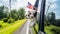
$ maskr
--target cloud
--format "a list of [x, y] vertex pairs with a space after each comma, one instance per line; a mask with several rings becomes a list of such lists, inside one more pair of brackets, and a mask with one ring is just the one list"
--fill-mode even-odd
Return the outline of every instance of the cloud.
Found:
[[[50, 5], [50, 8], [54, 9], [53, 8], [56, 8], [57, 7], [57, 4], [56, 4], [57, 0], [46, 0], [46, 5], [47, 7]], [[51, 5], [50, 4], [51, 4]]]
[[2, 6], [3, 5], [8, 7], [9, 5], [9, 0], [0, 0], [0, 6]]
[[17, 9], [21, 8], [19, 7], [24, 7], [25, 6], [26, 7], [29, 1], [32, 5], [34, 5], [34, 1], [36, 0], [22, 0], [24, 1], [20, 0], [16, 0], [16, 2], [14, 3], [12, 3], [12, 9], [16, 8]]
[[56, 19], [60, 19], [60, 16], [56, 16]]
[[23, 0], [24, 1], [20, 0], [16, 0], [16, 2], [12, 3], [12, 9], [19, 9], [19, 8], [27, 5], [27, 2]]
[[[54, 12], [57, 7], [58, 7], [56, 3], [58, 1], [56, 0], [46, 0], [46, 5], [45, 9], [46, 7], [45, 11], [47, 12], [44, 13], [48, 13], [53, 11]], [[41, 0], [40, 0], [38, 10], [38, 12], [40, 12], [41, 2]], [[50, 6], [48, 12], [47, 11], [49, 4]], [[50, 3], [51, 3], [51, 4], [50, 5]]]
[[5, 2], [9, 2], [9, 0], [2, 0]]
[[24, 1], [20, 0], [16, 0], [16, 2], [12, 4], [12, 9], [19, 9], [21, 7], [26, 8], [24, 9], [30, 10], [25, 7], [29, 4], [27, 3], [30, 2], [33, 6], [36, 0], [22, 0]]
[[50, 2], [54, 3], [58, 0], [46, 0], [46, 2]]
[[[13, 10], [15, 6], [16, 9], [17, 8], [22, 7], [27, 5], [27, 2], [30, 2], [33, 6], [36, 0], [10, 0], [12, 1], [12, 5], [11, 3], [12, 7]], [[58, 0], [46, 0], [46, 6], [50, 5], [49, 4], [50, 1], [52, 3], [51, 7], [52, 9], [57, 7], [56, 3], [54, 3]], [[9, 5], [9, 0], [2, 0], [3, 2], [6, 6]]]
[[58, 7], [57, 4], [52, 4], [50, 8], [52, 9], [56, 9]]
[[46, 12], [47, 10], [49, 5], [50, 5], [49, 10], [49, 12], [53, 11], [59, 6], [56, 4], [57, 0], [46, 0]]
[[51, 3], [49, 10], [48, 9], [47, 13], [52, 12], [54, 12], [56, 16], [56, 19], [59, 19], [60, 17], [60, 15], [58, 11], [57, 13], [57, 8], [59, 8], [58, 4], [56, 2], [59, 0], [46, 0], [46, 11], [50, 3]]

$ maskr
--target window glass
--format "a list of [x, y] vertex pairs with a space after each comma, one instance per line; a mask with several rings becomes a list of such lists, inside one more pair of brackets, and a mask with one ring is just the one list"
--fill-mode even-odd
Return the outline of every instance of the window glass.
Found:
[[60, 6], [59, 8], [60, 4], [60, 0], [46, 0], [46, 4], [45, 17], [45, 23], [44, 21], [45, 25], [44, 28], [45, 26], [44, 30], [45, 28], [45, 33], [48, 34], [60, 34]]

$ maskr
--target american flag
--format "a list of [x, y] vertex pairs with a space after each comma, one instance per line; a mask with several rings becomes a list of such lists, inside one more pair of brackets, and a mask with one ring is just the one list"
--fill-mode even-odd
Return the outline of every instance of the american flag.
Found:
[[28, 1], [28, 6], [26, 6], [30, 9], [33, 9], [33, 5], [29, 2]]

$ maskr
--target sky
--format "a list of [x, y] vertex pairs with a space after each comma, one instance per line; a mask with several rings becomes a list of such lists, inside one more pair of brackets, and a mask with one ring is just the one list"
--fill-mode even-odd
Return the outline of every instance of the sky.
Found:
[[[59, 19], [60, 17], [60, 0], [46, 0], [46, 10], [44, 10], [48, 12], [46, 13], [53, 12], [56, 14], [56, 19]], [[29, 1], [33, 6], [36, 0], [11, 0], [11, 9], [19, 9], [21, 7], [25, 8], [26, 12], [27, 11], [30, 10], [26, 7], [28, 4]], [[9, 0], [0, 0], [0, 6], [3, 5], [9, 7]], [[40, 8], [41, 0], [40, 0], [39, 5], [38, 13], [40, 10]], [[47, 9], [49, 5], [50, 5], [50, 7], [48, 11], [47, 10]], [[51, 5], [49, 4], [51, 3]], [[27, 9], [28, 9], [29, 10], [27, 10]]]

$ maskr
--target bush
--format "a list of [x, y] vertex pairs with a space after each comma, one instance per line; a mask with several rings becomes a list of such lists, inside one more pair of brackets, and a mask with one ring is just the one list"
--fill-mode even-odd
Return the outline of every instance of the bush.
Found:
[[12, 17], [15, 21], [18, 20], [18, 16], [15, 14], [13, 15], [12, 16]]
[[8, 19], [8, 23], [14, 23], [14, 19]]
[[19, 16], [19, 20], [21, 20], [23, 18]]
[[3, 26], [1, 25], [0, 25], [1, 28]]
[[3, 18], [3, 21], [6, 22], [9, 20], [7, 18]]
[[56, 28], [55, 28], [50, 31], [54, 32], [54, 34], [60, 34], [60, 30]]

